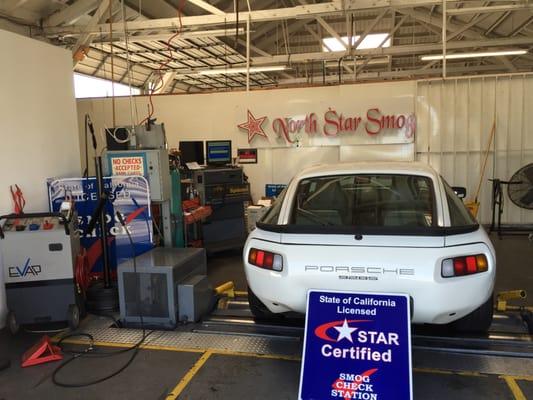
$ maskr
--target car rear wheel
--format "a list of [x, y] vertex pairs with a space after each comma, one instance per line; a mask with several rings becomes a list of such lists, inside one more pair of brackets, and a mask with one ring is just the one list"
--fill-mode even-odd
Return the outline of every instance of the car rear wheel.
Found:
[[261, 319], [279, 319], [280, 315], [271, 312], [261, 301], [253, 292], [249, 287], [248, 289], [248, 298], [250, 309], [252, 313], [256, 318]]
[[454, 330], [464, 332], [484, 332], [488, 331], [492, 322], [493, 314], [493, 296], [490, 296], [488, 300], [476, 310], [464, 317], [456, 321], [451, 324]]

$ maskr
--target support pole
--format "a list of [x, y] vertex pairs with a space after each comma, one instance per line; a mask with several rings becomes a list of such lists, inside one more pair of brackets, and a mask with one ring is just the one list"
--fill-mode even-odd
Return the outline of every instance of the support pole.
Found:
[[116, 106], [115, 101], [116, 103], [115, 94], [114, 59], [113, 36], [113, 1], [110, 1], [109, 8], [109, 16], [110, 38], [111, 60], [111, 78], [112, 100], [112, 118], [113, 128], [117, 127], [116, 126]]
[[442, 3], [442, 9], [443, 7], [442, 14], [442, 38], [443, 46], [442, 50], [443, 54], [443, 69], [442, 71], [444, 80], [447, 76], [447, 73], [446, 68], [447, 64], [446, 57], [447, 35], [447, 0], [443, 0]]
[[246, 71], [247, 69], [246, 76], [246, 91], [248, 92], [250, 89], [250, 17], [249, 15], [246, 21]]
[[[105, 204], [98, 216], [100, 228], [100, 242], [102, 250], [103, 273], [104, 279], [104, 288], [111, 288], [111, 278], [110, 271], [109, 254], [107, 240], [108, 236], [107, 232], [106, 221]], [[102, 163], [102, 159], [100, 155], [95, 158], [95, 165], [97, 189], [97, 193], [98, 199], [102, 199], [105, 195], [104, 190], [104, 185]]]

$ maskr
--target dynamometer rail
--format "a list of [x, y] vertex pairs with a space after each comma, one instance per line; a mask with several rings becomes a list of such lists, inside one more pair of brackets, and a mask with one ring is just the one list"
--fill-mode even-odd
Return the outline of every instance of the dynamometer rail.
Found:
[[[487, 335], [475, 335], [455, 334], [448, 332], [443, 328], [436, 327], [418, 326], [413, 326], [412, 345], [414, 350], [421, 350], [489, 356], [533, 358], [533, 336], [528, 333], [527, 326], [521, 319], [519, 313], [508, 312], [504, 313], [496, 312], [494, 316], [494, 321]], [[245, 300], [228, 300], [224, 309], [217, 309], [194, 328], [195, 332], [263, 337], [273, 337], [284, 340], [293, 341], [301, 341], [304, 333], [304, 318], [289, 318], [276, 321], [263, 321], [254, 319]]]

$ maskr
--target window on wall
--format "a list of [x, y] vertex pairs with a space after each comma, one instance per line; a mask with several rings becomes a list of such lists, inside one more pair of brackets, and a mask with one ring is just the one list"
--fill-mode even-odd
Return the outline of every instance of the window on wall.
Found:
[[[113, 83], [112, 81], [76, 73], [74, 75], [75, 97], [78, 98], [103, 97], [111, 97], [113, 94], [113, 87], [114, 87], [114, 96], [130, 96], [130, 86], [118, 83]], [[140, 89], [132, 86], [131, 91], [132, 96], [140, 94]]]
[[[380, 47], [390, 47], [391, 42], [389, 33], [375, 33], [373, 34], [369, 34], [357, 45], [357, 49], [371, 49]], [[333, 37], [322, 38], [323, 46], [323, 51], [327, 52], [334, 51], [341, 51], [345, 50], [349, 42], [348, 36], [341, 37], [342, 43], [337, 38]], [[351, 41], [352, 45], [356, 43], [360, 38], [360, 35], [356, 35], [351, 37]]]

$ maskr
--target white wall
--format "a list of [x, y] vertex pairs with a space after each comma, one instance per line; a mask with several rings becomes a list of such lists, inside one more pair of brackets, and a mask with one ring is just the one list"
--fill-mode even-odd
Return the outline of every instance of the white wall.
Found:
[[[255, 147], [257, 140], [248, 146], [246, 134], [236, 129], [237, 123], [245, 121], [241, 111], [249, 108], [259, 117], [263, 115], [293, 115], [299, 111], [319, 106], [343, 108], [343, 113], [353, 109], [358, 113], [370, 107], [387, 105], [394, 112], [403, 106], [397, 104], [399, 99], [405, 103], [404, 111], [412, 108], [417, 115], [417, 129], [414, 145], [346, 145], [341, 142], [336, 146], [272, 148], [260, 148], [258, 152], [259, 164], [245, 166], [245, 171], [250, 177], [254, 199], [264, 193], [264, 183], [286, 183], [303, 166], [317, 163], [380, 158], [410, 160], [417, 159], [430, 163], [453, 185], [466, 185], [469, 195], [475, 194], [480, 174], [481, 157], [486, 147], [493, 120], [496, 115], [496, 153], [491, 151], [480, 193], [480, 222], [490, 222], [490, 196], [491, 186], [486, 178], [495, 177], [506, 180], [520, 167], [533, 161], [533, 114], [529, 111], [533, 103], [533, 75], [506, 76], [497, 77], [463, 78], [443, 80], [364, 84], [309, 88], [209, 94], [154, 96], [155, 114], [159, 121], [165, 123], [170, 146], [177, 146], [180, 140], [232, 139], [234, 147]], [[111, 99], [86, 99], [78, 101], [80, 127], [83, 127], [83, 114], [90, 113], [99, 132], [104, 124], [111, 127]], [[533, 223], [533, 211], [520, 209], [507, 199], [502, 221], [506, 223]], [[131, 125], [130, 103], [128, 98], [117, 99], [117, 125]], [[133, 121], [139, 121], [146, 113], [147, 97], [138, 97], [133, 100]]]
[[[316, 111], [319, 121], [330, 106], [346, 116], [364, 115], [369, 108], [380, 107], [385, 113], [413, 113], [415, 108], [415, 82], [390, 83], [351, 85], [298, 89], [289, 89], [211, 94], [175, 95], [154, 96], [155, 114], [159, 122], [165, 122], [167, 138], [170, 147], [177, 147], [180, 140], [192, 140], [231, 139], [234, 156], [237, 148], [258, 147], [258, 164], [247, 165], [243, 168], [250, 179], [253, 199], [263, 197], [266, 183], [285, 184], [302, 168], [313, 164], [355, 160], [366, 160], [381, 157], [386, 148], [388, 158], [414, 160], [414, 144], [377, 144], [383, 139], [379, 134], [372, 137], [361, 129], [352, 134], [341, 135], [337, 138], [326, 138], [318, 133], [313, 139], [325, 145], [310, 147], [289, 147], [273, 133], [272, 126], [274, 117], [287, 117], [300, 116]], [[112, 127], [112, 105], [110, 99], [79, 99], [78, 104], [80, 135], [80, 144], [84, 144], [83, 133], [84, 113], [90, 114], [100, 138], [99, 151], [105, 142], [102, 132], [104, 126]], [[116, 98], [116, 126], [131, 125], [133, 109], [133, 121], [138, 122], [146, 116], [148, 97], [135, 97], [130, 108], [130, 98]], [[255, 117], [269, 116], [263, 127], [270, 141], [257, 136], [249, 145], [247, 133], [237, 128], [238, 124], [246, 121], [247, 110], [251, 110]], [[352, 143], [355, 135], [362, 145], [350, 145], [345, 143]], [[84, 161], [84, 148], [79, 150]]]
[[[0, 65], [0, 214], [13, 212], [12, 200], [9, 191], [9, 185], [17, 183], [24, 192], [27, 204], [25, 211], [48, 211], [46, 184], [46, 178], [57, 176], [78, 176], [80, 172], [79, 139], [74, 94], [72, 70], [72, 60], [70, 52], [20, 35], [0, 30], [0, 47], [5, 55]], [[4, 291], [0, 289], [0, 326], [3, 326], [5, 307]]]
[[[419, 81], [417, 85], [417, 112], [418, 125], [416, 145], [418, 159], [428, 162], [446, 178], [450, 184], [467, 187], [468, 197], [475, 195], [480, 178], [483, 159], [488, 145], [493, 122], [496, 121], [495, 139], [490, 151], [478, 201], [480, 200], [479, 219], [484, 222], [491, 222], [491, 193], [492, 187], [489, 178], [497, 178], [508, 181], [519, 168], [533, 161], [533, 114], [531, 110], [533, 103], [533, 76], [529, 75], [508, 76], [464, 78], [462, 79]], [[533, 223], [533, 210], [526, 210], [518, 207], [507, 198], [507, 187], [504, 187], [504, 211], [501, 222], [510, 223]]]

